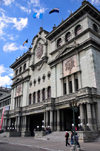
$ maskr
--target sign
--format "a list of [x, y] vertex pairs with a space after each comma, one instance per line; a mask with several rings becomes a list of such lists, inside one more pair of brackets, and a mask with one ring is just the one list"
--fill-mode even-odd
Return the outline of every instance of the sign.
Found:
[[77, 71], [78, 71], [77, 64], [76, 55], [73, 56], [63, 61], [63, 72], [64, 76], [70, 75], [71, 74]]

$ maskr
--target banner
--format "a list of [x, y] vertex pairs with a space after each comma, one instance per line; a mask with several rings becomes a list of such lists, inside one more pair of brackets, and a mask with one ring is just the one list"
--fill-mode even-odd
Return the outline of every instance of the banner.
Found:
[[0, 131], [2, 129], [3, 121], [5, 109], [5, 107], [3, 107], [2, 115], [1, 120], [0, 127]]

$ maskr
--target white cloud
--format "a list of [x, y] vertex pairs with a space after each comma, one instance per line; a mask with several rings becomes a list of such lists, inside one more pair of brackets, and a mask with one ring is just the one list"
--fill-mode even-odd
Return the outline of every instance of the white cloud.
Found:
[[14, 0], [3, 0], [4, 4], [4, 5], [9, 6], [7, 5], [11, 5], [12, 2], [13, 4]]
[[17, 30], [21, 30], [27, 26], [28, 22], [28, 18], [19, 18], [19, 22], [17, 18], [13, 18], [13, 22], [14, 26]]
[[10, 52], [18, 50], [26, 50], [28, 48], [26, 46], [24, 47], [20, 45], [21, 46], [17, 46], [16, 43], [6, 43], [3, 47], [3, 51], [6, 52]]
[[8, 76], [0, 76], [0, 86], [10, 86], [12, 83], [11, 78]]
[[12, 24], [12, 27], [15, 28], [20, 31], [22, 30], [27, 26], [28, 22], [28, 18], [18, 18], [5, 16], [5, 14], [3, 10], [0, 12], [1, 13], [0, 20], [0, 36], [5, 35], [5, 31], [4, 33], [5, 28], [6, 28], [10, 25]]
[[91, 0], [91, 3], [95, 5], [100, 5], [100, 0]]
[[0, 75], [5, 72], [5, 69], [3, 65], [0, 65]]
[[31, 13], [31, 9], [25, 8], [27, 7], [21, 6], [19, 4], [19, 8], [23, 11], [29, 14]]
[[13, 73], [12, 69], [6, 68], [5, 69], [4, 65], [0, 65], [0, 86], [10, 86], [12, 84], [12, 80], [11, 79], [13, 75]]
[[34, 7], [39, 7], [40, 5], [40, 0], [30, 0], [29, 3], [31, 6], [33, 4]]

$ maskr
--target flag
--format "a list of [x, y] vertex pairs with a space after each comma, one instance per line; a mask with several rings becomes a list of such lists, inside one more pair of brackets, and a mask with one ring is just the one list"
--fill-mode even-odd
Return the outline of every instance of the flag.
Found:
[[0, 131], [2, 129], [3, 121], [4, 114], [5, 110], [5, 107], [3, 107], [2, 115], [1, 120], [0, 127]]
[[48, 13], [50, 14], [55, 12], [59, 13], [59, 8], [55, 8], [53, 9]]
[[34, 13], [33, 16], [33, 18], [37, 18], [42, 19], [43, 17], [43, 13]]
[[24, 40], [23, 47], [25, 43], [28, 43], [28, 38], [25, 42]]

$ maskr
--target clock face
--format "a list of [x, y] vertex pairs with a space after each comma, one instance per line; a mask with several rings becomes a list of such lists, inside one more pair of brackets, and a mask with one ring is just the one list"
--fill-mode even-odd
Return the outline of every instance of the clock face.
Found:
[[36, 50], [36, 54], [37, 58], [39, 58], [40, 59], [43, 53], [43, 45], [40, 43], [39, 43]]

